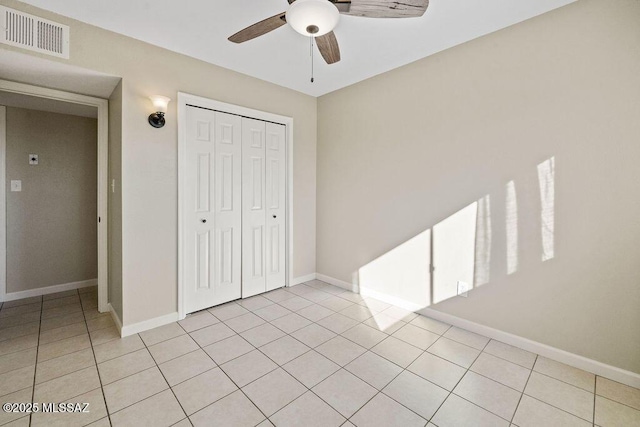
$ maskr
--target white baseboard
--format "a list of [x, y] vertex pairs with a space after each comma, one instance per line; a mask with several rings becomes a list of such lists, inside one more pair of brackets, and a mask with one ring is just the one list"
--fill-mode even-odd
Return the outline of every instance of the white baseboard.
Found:
[[[474, 322], [431, 308], [421, 306], [399, 298], [362, 287], [359, 291], [361, 295], [371, 297], [449, 324], [519, 348], [542, 356], [595, 374], [640, 389], [640, 374], [626, 370], [591, 359], [541, 343]], [[358, 293], [358, 286], [321, 274], [316, 274], [317, 279]]]
[[364, 287], [360, 287], [360, 293], [362, 296], [375, 298], [375, 299], [391, 304], [409, 311], [416, 311], [422, 309], [424, 306], [417, 304], [411, 302], [400, 298], [395, 297], [370, 289]]
[[108, 310], [111, 314], [111, 316], [122, 338], [122, 330], [123, 328], [122, 323], [118, 315], [115, 310], [111, 304], [112, 303], [108, 303], [107, 306], [108, 306]]
[[640, 374], [629, 371], [591, 359], [541, 343], [468, 320], [430, 308], [422, 308], [419, 313], [429, 317], [505, 343], [537, 354], [542, 356], [610, 379], [640, 389]]
[[2, 299], [5, 302], [27, 298], [55, 293], [65, 291], [79, 289], [98, 285], [98, 278], [88, 280], [55, 285], [22, 291], [14, 292], [5, 294]]
[[178, 312], [174, 312], [166, 315], [161, 316], [137, 323], [129, 325], [125, 325], [121, 327], [121, 336], [124, 337], [128, 336], [168, 324], [179, 320]]
[[300, 276], [295, 278], [290, 281], [289, 286], [289, 287], [297, 285], [317, 279], [316, 278], [316, 273], [312, 273], [304, 276]]
[[348, 290], [352, 292], [358, 292], [358, 286], [323, 274], [316, 273], [316, 280], [320, 280], [335, 286]]

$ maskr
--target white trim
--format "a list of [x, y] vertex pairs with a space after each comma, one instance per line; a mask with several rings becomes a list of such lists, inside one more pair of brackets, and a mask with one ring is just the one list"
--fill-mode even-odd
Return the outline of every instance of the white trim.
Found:
[[286, 189], [286, 216], [285, 220], [286, 228], [286, 246], [285, 250], [287, 254], [285, 261], [285, 268], [288, 274], [285, 274], [286, 282], [285, 287], [289, 286], [294, 279], [293, 272], [293, 261], [294, 257], [293, 246], [293, 185], [294, 178], [293, 159], [293, 152], [294, 148], [293, 141], [293, 118], [283, 117], [286, 128], [286, 138], [287, 142], [286, 151], [287, 170], [286, 181], [287, 188]]
[[184, 319], [187, 313], [185, 304], [184, 289], [185, 262], [184, 257], [185, 239], [183, 221], [185, 217], [185, 193], [184, 188], [186, 184], [186, 129], [182, 124], [186, 123], [187, 104], [223, 112], [286, 125], [287, 145], [287, 209], [286, 228], [287, 232], [286, 267], [287, 271], [285, 287], [294, 282], [292, 265], [293, 253], [293, 118], [222, 102], [178, 91], [178, 223], [178, 319]]
[[6, 107], [0, 105], [0, 301], [4, 301], [6, 293], [6, 234], [7, 227], [6, 226], [6, 162], [5, 158], [6, 154]]
[[360, 294], [365, 297], [369, 297], [391, 304], [409, 311], [416, 311], [422, 309], [423, 307], [422, 305], [416, 304], [406, 300], [399, 298], [367, 288], [360, 287]]
[[[108, 196], [108, 100], [57, 90], [3, 80], [0, 80], [0, 91], [3, 91], [95, 107], [97, 108], [98, 116], [97, 145], [98, 149], [97, 170], [98, 177], [97, 200], [97, 214], [101, 220], [98, 224], [98, 306], [100, 312], [108, 312], [108, 210], [107, 206]], [[0, 213], [0, 227], [6, 219], [4, 218], [6, 210], [2, 209]], [[6, 292], [6, 283], [4, 289], [0, 281], [0, 300]], [[6, 242], [0, 250], [0, 256], [6, 256]], [[3, 272], [6, 281], [6, 267]], [[0, 157], [4, 160], [4, 153]]]
[[108, 303], [108, 308], [111, 315], [112, 319], [116, 325], [117, 329], [121, 336], [122, 336], [122, 327], [123, 329], [122, 323], [118, 315], [115, 310], [111, 304], [112, 303]]
[[430, 308], [423, 308], [418, 313], [426, 316], [485, 336], [536, 354], [595, 374], [640, 389], [640, 374], [629, 371], [591, 359], [509, 333]]
[[316, 279], [330, 284], [336, 286], [343, 288], [352, 292], [358, 293], [359, 289], [357, 285], [346, 282], [320, 273], [316, 273]]
[[364, 297], [370, 297], [396, 306], [411, 311], [415, 311], [423, 308], [423, 306], [383, 293], [370, 289], [359, 286], [357, 284], [353, 284], [322, 274], [316, 273], [316, 277], [317, 279], [328, 283], [345, 289], [355, 293], [359, 293]]
[[4, 295], [4, 302], [17, 300], [37, 296], [46, 295], [59, 292], [78, 289], [95, 286], [99, 283], [97, 279], [89, 279], [91, 280], [80, 281], [43, 287], [34, 289], [9, 293]]
[[297, 285], [317, 279], [316, 278], [316, 273], [312, 273], [304, 276], [300, 276], [293, 279], [289, 282], [289, 287]]
[[[360, 288], [360, 295], [368, 296], [443, 322], [455, 326], [545, 357], [595, 374], [640, 389], [640, 374], [629, 371], [591, 359], [503, 331], [467, 320], [432, 308], [423, 307], [405, 300], [365, 288]], [[316, 273], [317, 279], [358, 293], [358, 286], [323, 274]]]
[[137, 323], [129, 325], [122, 326], [121, 331], [121, 337], [124, 337], [132, 335], [162, 326], [178, 321], [178, 312], [174, 312], [172, 313], [154, 318]]

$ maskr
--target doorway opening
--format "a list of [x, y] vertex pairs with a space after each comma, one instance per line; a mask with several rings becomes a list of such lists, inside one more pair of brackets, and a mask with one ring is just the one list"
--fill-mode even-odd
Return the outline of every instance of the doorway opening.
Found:
[[98, 309], [102, 312], [108, 311], [107, 244], [108, 100], [8, 81], [0, 80], [0, 127], [0, 177], [3, 184], [0, 188], [0, 300], [7, 301], [85, 287], [98, 284]]

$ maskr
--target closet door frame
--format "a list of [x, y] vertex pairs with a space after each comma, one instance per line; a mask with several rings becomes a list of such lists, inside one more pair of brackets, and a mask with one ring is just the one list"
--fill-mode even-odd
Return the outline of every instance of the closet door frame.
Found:
[[285, 240], [286, 244], [285, 253], [286, 258], [285, 263], [286, 272], [285, 279], [285, 286], [289, 287], [293, 277], [292, 261], [293, 247], [293, 156], [293, 118], [222, 102], [178, 91], [178, 102], [177, 106], [178, 112], [178, 315], [179, 319], [184, 319], [187, 314], [184, 293], [185, 279], [186, 253], [185, 249], [186, 239], [185, 227], [186, 211], [187, 160], [186, 155], [186, 123], [187, 105], [264, 121], [285, 125], [286, 141], [286, 201]]

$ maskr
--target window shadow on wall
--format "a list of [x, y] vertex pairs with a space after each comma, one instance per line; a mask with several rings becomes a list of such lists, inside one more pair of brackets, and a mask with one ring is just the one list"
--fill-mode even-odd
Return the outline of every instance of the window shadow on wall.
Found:
[[[409, 311], [416, 311], [468, 292], [490, 283], [492, 274], [492, 256], [496, 256], [494, 232], [500, 227], [492, 213], [492, 197], [487, 194], [358, 269], [354, 276], [363, 296], [385, 300]], [[546, 261], [555, 258], [555, 158], [551, 157], [537, 166], [537, 181], [539, 189], [541, 260]], [[518, 196], [515, 179], [506, 183], [504, 189], [504, 246], [503, 261], [508, 275], [516, 274], [519, 267], [519, 221], [524, 213], [518, 211]], [[384, 315], [377, 315], [380, 305], [372, 302], [370, 309], [379, 330], [389, 330], [398, 322]]]

